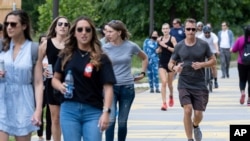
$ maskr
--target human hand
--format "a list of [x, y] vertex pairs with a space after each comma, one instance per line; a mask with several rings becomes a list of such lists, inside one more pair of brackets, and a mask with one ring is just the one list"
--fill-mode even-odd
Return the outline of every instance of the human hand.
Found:
[[179, 63], [175, 66], [173, 68], [174, 71], [178, 73], [181, 73], [183, 68], [184, 62], [180, 62], [182, 63]]
[[204, 62], [192, 62], [192, 67], [195, 71], [196, 70], [203, 68], [204, 64]]
[[98, 127], [100, 128], [100, 132], [106, 131], [105, 130], [108, 128], [109, 124], [109, 113], [105, 112], [104, 111], [99, 120]]
[[138, 74], [133, 75], [134, 79], [135, 83], [136, 82], [144, 78], [144, 74], [140, 73]]
[[41, 117], [42, 113], [41, 115], [42, 111], [35, 110], [35, 111], [31, 119], [32, 124], [35, 126], [40, 126], [41, 124]]
[[5, 71], [0, 71], [0, 78], [4, 78], [5, 74]]

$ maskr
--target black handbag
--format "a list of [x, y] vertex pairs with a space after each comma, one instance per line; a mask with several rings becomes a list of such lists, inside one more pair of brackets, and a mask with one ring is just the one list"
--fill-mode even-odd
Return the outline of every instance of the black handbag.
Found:
[[242, 60], [243, 64], [248, 65], [250, 65], [250, 42], [247, 42], [244, 46], [242, 57]]

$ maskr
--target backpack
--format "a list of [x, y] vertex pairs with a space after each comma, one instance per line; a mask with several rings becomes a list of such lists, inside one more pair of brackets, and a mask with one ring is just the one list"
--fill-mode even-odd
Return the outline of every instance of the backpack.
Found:
[[246, 42], [248, 43], [245, 43], [242, 56], [242, 63], [245, 65], [250, 65], [250, 42]]

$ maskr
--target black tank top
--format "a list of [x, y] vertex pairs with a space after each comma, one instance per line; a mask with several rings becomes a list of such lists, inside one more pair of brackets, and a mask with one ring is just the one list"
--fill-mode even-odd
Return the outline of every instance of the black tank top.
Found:
[[[55, 90], [52, 86], [51, 83], [52, 78], [51, 80], [51, 78], [47, 78], [45, 84], [46, 92], [45, 92], [47, 96], [48, 102], [50, 104], [55, 105], [59, 105], [61, 102], [62, 94], [60, 94], [60, 92]], [[53, 72], [54, 74], [54, 67], [58, 57], [58, 52], [59, 54], [60, 49], [56, 48], [51, 39], [51, 38], [47, 40], [47, 44], [46, 53], [48, 61], [48, 64], [52, 64]]]
[[46, 54], [48, 59], [48, 63], [53, 65], [52, 66], [54, 69], [54, 66], [57, 60], [59, 51], [61, 50], [57, 48], [56, 48], [51, 39], [48, 39], [47, 43]]
[[[162, 47], [162, 51], [159, 60], [160, 58], [160, 63], [163, 64], [168, 64], [169, 61], [171, 57], [172, 53], [171, 51], [170, 51], [166, 48]], [[173, 48], [173, 45], [171, 41], [172, 36], [170, 36], [169, 40], [165, 43], [166, 45], [172, 48]], [[161, 40], [162, 42], [162, 38], [163, 38], [162, 36]]]

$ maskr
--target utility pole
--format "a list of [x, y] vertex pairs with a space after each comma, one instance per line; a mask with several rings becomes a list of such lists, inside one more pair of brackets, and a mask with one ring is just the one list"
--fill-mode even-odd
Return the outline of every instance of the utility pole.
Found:
[[208, 1], [206, 0], [204, 0], [204, 25], [207, 24], [208, 17], [208, 13], [207, 15], [208, 11]]
[[55, 19], [59, 14], [58, 15], [59, 11], [59, 0], [53, 0], [53, 19]]
[[153, 29], [154, 31], [154, 0], [150, 0], [150, 9], [149, 16], [150, 14], [149, 19], [149, 24], [150, 22], [149, 30], [149, 34], [152, 33]]

